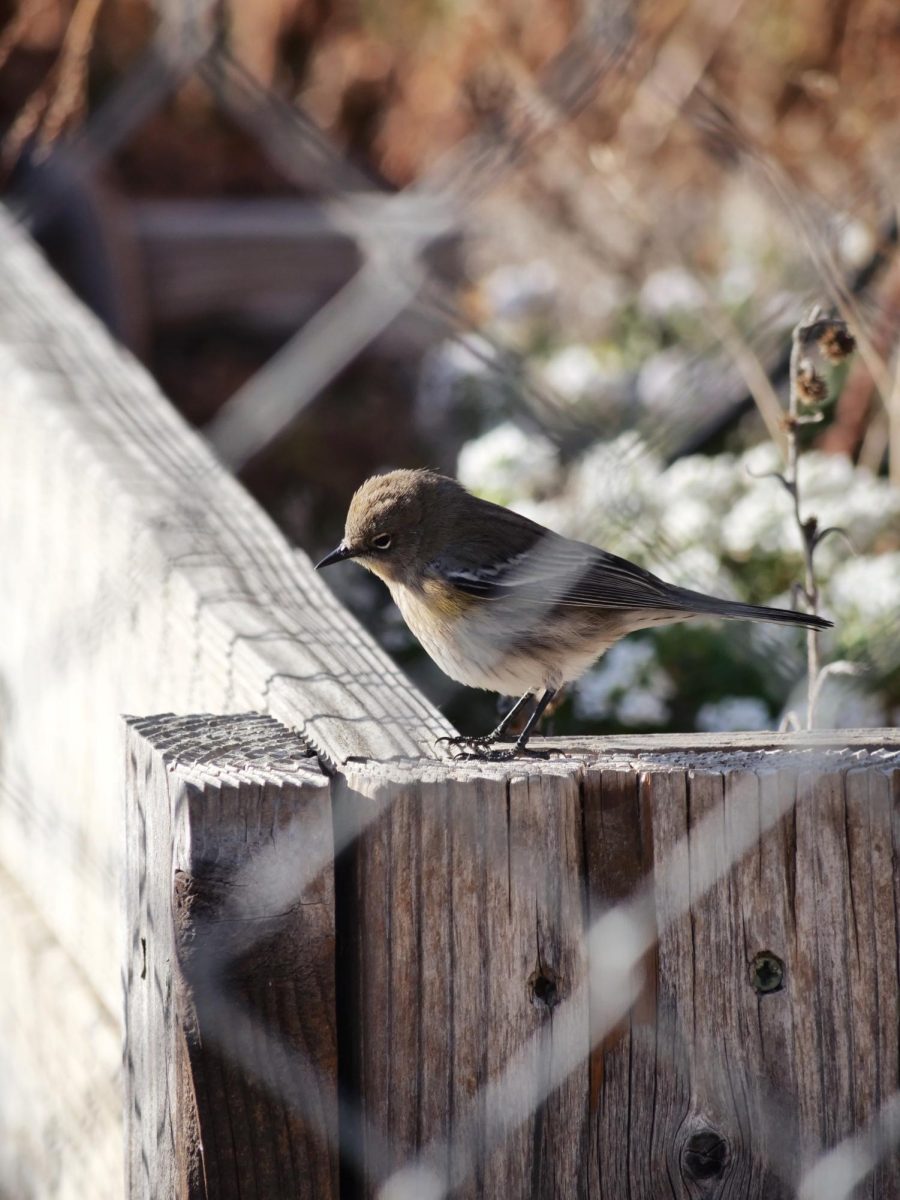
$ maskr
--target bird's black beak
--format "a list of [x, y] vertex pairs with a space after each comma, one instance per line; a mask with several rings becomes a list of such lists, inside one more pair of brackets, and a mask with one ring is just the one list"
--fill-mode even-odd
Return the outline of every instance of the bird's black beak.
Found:
[[354, 555], [354, 552], [343, 540], [338, 547], [324, 557], [315, 565], [315, 569], [323, 568], [351, 557]]

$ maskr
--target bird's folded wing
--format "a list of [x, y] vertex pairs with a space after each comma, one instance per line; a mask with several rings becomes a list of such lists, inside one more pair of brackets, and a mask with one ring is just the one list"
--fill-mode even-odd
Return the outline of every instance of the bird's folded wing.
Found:
[[458, 553], [445, 553], [430, 564], [430, 573], [467, 596], [487, 601], [505, 599], [577, 607], [673, 609], [680, 607], [679, 590], [632, 563], [594, 547], [552, 534], [543, 534], [534, 538], [531, 544], [501, 558], [489, 558], [472, 547]]

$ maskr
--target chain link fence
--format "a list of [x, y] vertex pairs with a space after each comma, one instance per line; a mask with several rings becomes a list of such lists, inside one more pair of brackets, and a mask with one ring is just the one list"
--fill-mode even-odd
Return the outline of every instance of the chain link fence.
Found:
[[[423, 445], [460, 447], [472, 486], [667, 572], [675, 582], [722, 593], [741, 559], [741, 536], [766, 542], [766, 556], [777, 560], [782, 538], [753, 513], [743, 469], [778, 470], [791, 328], [812, 299], [834, 306], [853, 328], [860, 354], [842, 379], [821, 447], [852, 455], [864, 477], [811, 468], [813, 498], [863, 545], [857, 592], [900, 562], [900, 386], [898, 382], [897, 87], [880, 56], [869, 80], [858, 64], [893, 29], [889, 5], [861, 4], [841, 32], [832, 6], [809, 2], [788, 26], [808, 38], [782, 91], [771, 84], [779, 14], [767, 4], [676, 5], [671, 13], [619, 0], [552, 9], [544, 55], [520, 28], [547, 15], [513, 8], [484, 15], [484, 53], [471, 48], [453, 137], [435, 133], [435, 153], [420, 151], [390, 177], [390, 139], [377, 169], [321, 123], [278, 82], [270, 58], [289, 6], [159, 3], [116, 78], [89, 87], [92, 44], [104, 35], [101, 5], [78, 0], [68, 17], [56, 64], [7, 128], [8, 202], [18, 220], [58, 252], [61, 226], [72, 230], [57, 258], [115, 334], [151, 352], [153, 322], [139, 335], [123, 301], [130, 285], [95, 189], [139, 128], [200, 85], [285, 182], [313, 200], [308, 251], [322, 238], [343, 265], [315, 295], [306, 319], [206, 417], [202, 431], [222, 463], [250, 477], [261, 456], [277, 453], [341, 375], [403, 317], [416, 321], [417, 398], [370, 432], [370, 466], [391, 458], [395, 422], [413, 422]], [[654, 945], [793, 813], [796, 794], [780, 794], [761, 807], [738, 791], [695, 823], [630, 895], [588, 924], [579, 950], [587, 973], [545, 1027], [483, 1080], [454, 1131], [426, 1143], [400, 1170], [353, 1095], [342, 1095], [332, 1137], [341, 1160], [373, 1175], [365, 1187], [386, 1200], [431, 1200], [467, 1191], [486, 1160], [623, 1021], [640, 993]], [[900, 1093], [885, 1086], [883, 1107], [840, 1143], [796, 1152], [798, 1120], [779, 1096], [763, 1096], [773, 1149], [767, 1167], [802, 1200], [848, 1200], [895, 1151], [900, 1133]], [[852, 633], [834, 647], [858, 693], [877, 696], [875, 725], [891, 724], [899, 706], [900, 626], [895, 603], [867, 609], [855, 591], [843, 610]], [[251, 1069], [265, 1034], [228, 998], [211, 936], [209, 1036]], [[668, 695], [657, 665], [640, 654], [619, 679], [598, 673], [573, 702], [586, 721], [614, 706], [625, 727], [622, 693]], [[333, 861], [292, 859], [288, 881], [278, 845], [255, 860], [243, 896], [276, 893], [285, 906], [296, 902]], [[735, 634], [735, 663], [761, 656], [784, 681], [777, 694], [794, 708], [805, 668], [794, 647], [774, 637]], [[322, 1090], [311, 1065], [295, 1053], [279, 1100], [301, 1114]], [[786, 105], [786, 140], [740, 104], [754, 89], [736, 77], [757, 64], [766, 101]], [[43, 18], [36, 4], [22, 2], [0, 36], [0, 62], [8, 63]], [[666, 524], [658, 498], [694, 486], [701, 515], [683, 508]], [[837, 581], [827, 598], [837, 604], [854, 589], [838, 553], [824, 567]], [[810, 749], [803, 770], [831, 770], [836, 752]], [[787, 573], [766, 563], [763, 587], [788, 590]], [[236, 243], [256, 218], [235, 200]], [[458, 243], [468, 259], [449, 270], [439, 248]], [[742, 506], [744, 535], [714, 505]], [[680, 1053], [715, 1054], [679, 1032]], [[335, 843], [336, 855], [361, 833], [357, 819]], [[145, 229], [173, 215], [144, 208]], [[651, 704], [635, 722], [663, 727]], [[732, 456], [706, 471], [697, 454]], [[860, 709], [835, 703], [833, 725]], [[479, 419], [459, 436], [473, 398]], [[493, 426], [505, 429], [506, 443], [492, 450]], [[827, 106], [826, 142], [815, 104]], [[592, 341], [594, 327], [606, 329], [601, 349]], [[712, 198], [698, 216], [706, 181]], [[782, 255], [776, 267], [752, 259]], [[730, 477], [717, 493], [713, 474]]]

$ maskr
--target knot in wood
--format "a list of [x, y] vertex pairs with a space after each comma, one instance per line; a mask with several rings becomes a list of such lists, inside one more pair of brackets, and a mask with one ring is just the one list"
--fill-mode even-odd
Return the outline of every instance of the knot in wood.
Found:
[[684, 1173], [696, 1181], [716, 1178], [722, 1175], [728, 1159], [728, 1145], [725, 1139], [713, 1130], [703, 1130], [692, 1135], [686, 1142], [682, 1156]]
[[528, 980], [529, 993], [533, 1004], [551, 1009], [559, 1003], [558, 981], [554, 972], [546, 966], [540, 965], [532, 974]]
[[756, 954], [750, 964], [750, 984], [758, 994], [766, 994], [776, 992], [782, 989], [784, 978], [784, 965], [781, 959], [770, 951], [766, 950]]

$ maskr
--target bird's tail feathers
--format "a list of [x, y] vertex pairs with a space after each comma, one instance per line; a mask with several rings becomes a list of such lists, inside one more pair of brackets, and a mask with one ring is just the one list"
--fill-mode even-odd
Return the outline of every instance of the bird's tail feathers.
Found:
[[823, 630], [833, 626], [833, 622], [822, 617], [798, 611], [724, 600], [708, 596], [685, 589], [678, 589], [680, 594], [679, 599], [685, 608], [699, 615], [717, 616], [727, 619], [746, 619]]

